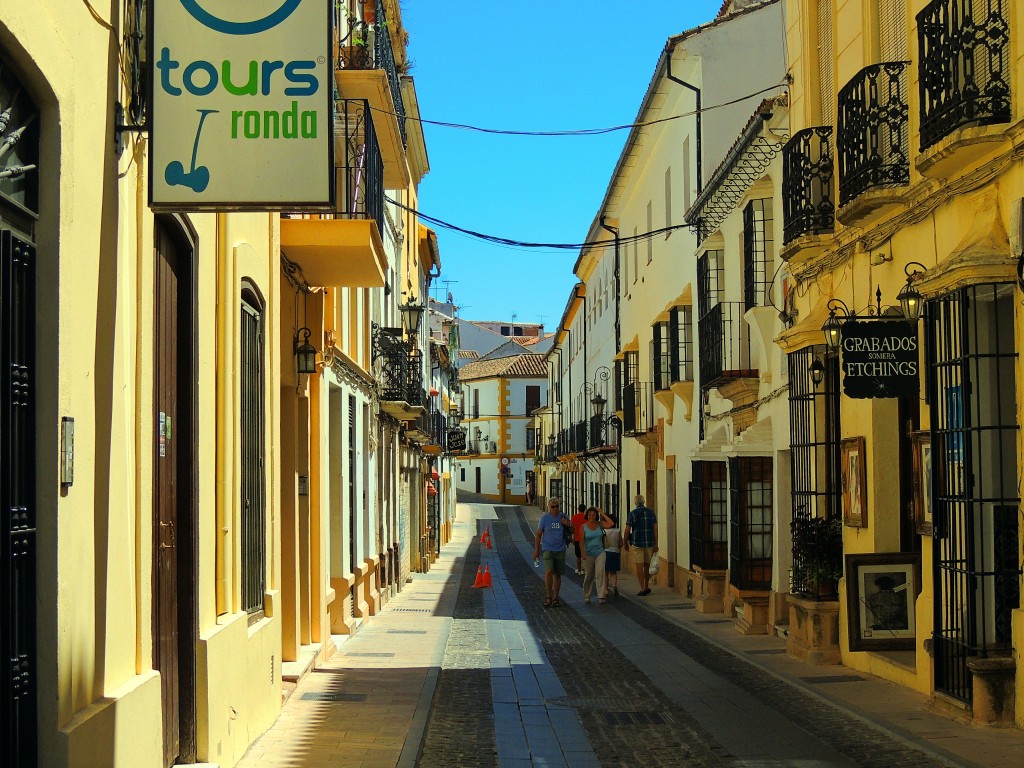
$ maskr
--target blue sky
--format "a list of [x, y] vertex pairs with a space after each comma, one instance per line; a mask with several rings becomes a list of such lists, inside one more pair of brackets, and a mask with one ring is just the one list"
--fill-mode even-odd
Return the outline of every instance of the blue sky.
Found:
[[[667, 37], [713, 19], [722, 0], [649, 0], [643, 3], [602, 0], [552, 0], [536, 3], [483, 0], [404, 0], [402, 6], [422, 119], [510, 130], [563, 130], [605, 127], [633, 122]], [[424, 213], [467, 229], [521, 241], [577, 243], [585, 238], [628, 132], [589, 137], [524, 137], [485, 134], [426, 124], [424, 128], [431, 170], [420, 187], [419, 207]], [[563, 312], [574, 278], [571, 271], [579, 251], [539, 251], [493, 245], [437, 226], [442, 264], [442, 281], [447, 280], [464, 319], [509, 320], [515, 312], [517, 322], [542, 322], [552, 331]], [[434, 283], [442, 289], [431, 294], [443, 299], [445, 285]]]

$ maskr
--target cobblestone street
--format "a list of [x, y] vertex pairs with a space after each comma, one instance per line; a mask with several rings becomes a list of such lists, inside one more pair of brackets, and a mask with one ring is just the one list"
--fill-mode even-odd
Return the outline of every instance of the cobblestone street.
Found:
[[[725, 617], [699, 614], [688, 599], [662, 589], [646, 599], [633, 597], [635, 582], [623, 574], [620, 596], [603, 605], [582, 603], [581, 578], [571, 574], [563, 580], [561, 608], [544, 608], [542, 572], [532, 567], [532, 531], [538, 510], [483, 504], [463, 504], [453, 540], [428, 574], [417, 574], [368, 629], [344, 641], [328, 666], [302, 681], [273, 729], [253, 746], [242, 765], [340, 768], [490, 766], [757, 766], [927, 766], [1012, 768], [1021, 764], [1024, 742], [1018, 732], [972, 728], [926, 711], [924, 698], [841, 667], [814, 667], [787, 660], [781, 638], [739, 636]], [[473, 589], [477, 570], [490, 569], [492, 588]], [[372, 712], [388, 713], [396, 731], [373, 719]], [[487, 526], [495, 548], [487, 550], [478, 540]]]

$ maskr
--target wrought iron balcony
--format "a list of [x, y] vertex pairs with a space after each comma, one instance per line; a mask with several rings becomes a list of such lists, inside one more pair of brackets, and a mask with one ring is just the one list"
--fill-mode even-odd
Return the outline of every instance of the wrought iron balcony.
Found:
[[377, 223], [379, 232], [385, 232], [384, 208], [383, 161], [373, 123], [373, 117], [366, 101], [353, 99], [337, 99], [335, 105], [335, 139], [337, 199], [337, 218], [348, 219], [371, 219]]
[[782, 190], [784, 225], [784, 242], [788, 243], [799, 236], [807, 234], [820, 234], [833, 231], [835, 218], [834, 181], [834, 157], [832, 149], [833, 126], [819, 126], [796, 132], [783, 149], [783, 173]]
[[423, 387], [422, 352], [410, 343], [402, 340], [400, 329], [384, 328], [375, 325], [373, 329], [374, 359], [380, 362], [381, 405], [386, 412], [404, 421], [416, 419], [424, 412], [428, 402], [426, 392]]
[[590, 450], [595, 450], [610, 447], [617, 447], [620, 443], [619, 437], [621, 430], [612, 426], [608, 417], [602, 417], [594, 415], [590, 417], [589, 424], [589, 439], [588, 446]]
[[622, 389], [623, 413], [623, 433], [632, 437], [644, 434], [653, 429], [655, 425], [653, 420], [654, 404], [653, 392], [654, 392], [653, 382], [631, 382], [624, 385]]
[[1009, 50], [1009, 26], [1004, 9], [1004, 0], [934, 0], [917, 15], [920, 56], [919, 81], [921, 101], [921, 149], [925, 150], [958, 128], [970, 124], [986, 125], [1010, 121]]
[[335, 64], [337, 70], [381, 70], [385, 72], [404, 146], [407, 140], [406, 117], [398, 68], [390, 35], [383, 2], [370, 3], [374, 10], [368, 10], [365, 2], [360, 2], [361, 17], [351, 16], [336, 25], [338, 38], [336, 46], [337, 56]]
[[718, 385], [727, 380], [757, 377], [758, 371], [752, 367], [750, 348], [749, 326], [743, 318], [745, 307], [743, 302], [721, 302], [710, 309], [698, 322], [700, 387], [706, 388]]
[[908, 61], [876, 64], [863, 69], [838, 93], [838, 149], [840, 206], [845, 205], [872, 188], [903, 186], [909, 184], [909, 162], [908, 111], [906, 91], [906, 69]]

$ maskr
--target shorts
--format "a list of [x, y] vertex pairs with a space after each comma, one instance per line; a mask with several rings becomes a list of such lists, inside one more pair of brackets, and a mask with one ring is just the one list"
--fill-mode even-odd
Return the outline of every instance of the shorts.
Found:
[[653, 547], [642, 547], [634, 546], [630, 548], [634, 551], [633, 558], [634, 563], [638, 563], [642, 562], [648, 564], [652, 561], [654, 553], [653, 551]]
[[545, 570], [545, 572], [550, 572], [557, 576], [561, 576], [565, 570], [565, 564], [566, 554], [565, 550], [553, 551], [545, 550], [542, 554]]
[[621, 564], [621, 558], [619, 550], [605, 550], [606, 559], [605, 564], [605, 569], [606, 573], [616, 573], [620, 570]]

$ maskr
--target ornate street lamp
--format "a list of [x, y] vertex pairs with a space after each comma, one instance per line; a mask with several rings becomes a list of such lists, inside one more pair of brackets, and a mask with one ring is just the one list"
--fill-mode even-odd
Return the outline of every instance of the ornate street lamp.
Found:
[[[897, 297], [900, 303], [903, 315], [907, 320], [915, 322], [919, 319], [922, 308], [922, 296], [911, 284], [915, 276], [924, 272], [927, 268], [918, 262], [909, 262], [905, 268], [907, 279], [906, 284], [899, 293]], [[919, 268], [911, 271], [915, 267]]]
[[417, 335], [421, 318], [424, 308], [415, 297], [410, 296], [405, 304], [400, 304], [398, 308], [403, 317], [403, 325], [408, 336], [412, 337]]
[[820, 357], [814, 357], [814, 358], [809, 366], [809, 374], [814, 386], [817, 388], [823, 381], [825, 373], [825, 368]]

